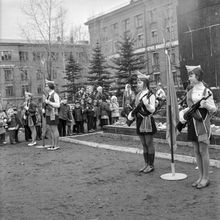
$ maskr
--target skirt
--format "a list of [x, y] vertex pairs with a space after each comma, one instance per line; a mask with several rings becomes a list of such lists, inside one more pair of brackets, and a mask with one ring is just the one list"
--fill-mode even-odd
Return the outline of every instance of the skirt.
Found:
[[51, 117], [50, 116], [46, 116], [46, 124], [51, 125], [58, 125], [59, 123], [59, 116], [57, 115], [55, 115], [55, 120], [51, 120]]

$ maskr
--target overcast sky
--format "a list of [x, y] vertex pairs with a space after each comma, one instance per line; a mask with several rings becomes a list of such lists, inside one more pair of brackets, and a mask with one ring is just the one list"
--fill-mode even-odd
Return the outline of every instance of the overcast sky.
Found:
[[[87, 21], [89, 17], [96, 15], [103, 12], [109, 11], [124, 5], [130, 1], [128, 0], [62, 0], [64, 6], [67, 10], [67, 15], [66, 22], [67, 26], [74, 25], [83, 25]], [[24, 0], [0, 0], [0, 39], [22, 39], [21, 33], [19, 28], [19, 24], [25, 23], [25, 19], [24, 15], [21, 10], [22, 5]]]

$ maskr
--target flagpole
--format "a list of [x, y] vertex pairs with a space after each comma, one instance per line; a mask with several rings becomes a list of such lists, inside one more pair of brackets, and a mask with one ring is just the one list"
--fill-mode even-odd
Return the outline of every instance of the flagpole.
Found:
[[[166, 47], [166, 43], [164, 43], [165, 45], [165, 52], [167, 59], [168, 64], [167, 75], [167, 89], [168, 93], [167, 102], [167, 130], [169, 124], [169, 129], [167, 135], [165, 136], [169, 137], [168, 142], [170, 141], [169, 146], [170, 144], [171, 154], [171, 173], [168, 173], [161, 175], [161, 178], [165, 180], [182, 180], [188, 177], [187, 176], [186, 174], [178, 173], [175, 172], [174, 151], [174, 136], [176, 140], [175, 134], [175, 124], [174, 119], [175, 121], [179, 117], [178, 108], [176, 97], [176, 93], [172, 74], [171, 61], [170, 54], [172, 53], [171, 38], [171, 24], [169, 20], [169, 31], [170, 29], [169, 38], [169, 43], [170, 55]], [[175, 147], [176, 145], [176, 141], [175, 142]]]
[[[172, 94], [171, 89], [172, 84], [174, 86], [172, 82], [173, 82], [171, 76], [172, 78], [171, 71], [171, 62], [169, 54], [167, 50], [165, 50], [165, 54], [167, 55], [168, 64], [167, 81], [168, 88], [167, 86], [168, 91], [167, 110], [168, 111], [167, 114], [169, 117], [169, 119], [167, 125], [168, 125], [169, 122], [169, 136], [170, 140], [171, 158], [171, 173], [167, 173], [160, 176], [162, 179], [167, 180], [182, 180], [188, 177], [186, 176], [188, 175], [181, 173], [176, 173], [175, 171], [174, 152], [174, 148], [173, 137], [174, 139], [173, 132], [174, 129], [173, 124], [173, 118], [172, 105], [175, 105], [175, 103], [172, 103], [172, 100], [171, 95], [175, 95], [177, 94]], [[175, 93], [175, 88], [174, 91]], [[174, 99], [173, 100], [174, 102]]]

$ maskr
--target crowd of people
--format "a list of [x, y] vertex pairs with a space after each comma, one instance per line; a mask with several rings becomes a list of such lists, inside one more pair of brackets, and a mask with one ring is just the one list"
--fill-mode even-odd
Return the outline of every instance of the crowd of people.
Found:
[[[48, 129], [50, 137], [51, 143], [47, 150], [54, 150], [59, 149], [58, 142], [60, 136], [88, 133], [101, 129], [106, 125], [113, 124], [119, 120], [120, 115], [118, 99], [115, 95], [109, 96], [100, 85], [95, 90], [91, 87], [79, 89], [75, 96], [74, 103], [68, 104], [67, 99], [60, 99], [59, 95], [55, 92], [54, 82], [47, 80], [45, 88], [46, 94], [43, 98], [42, 103], [35, 103], [32, 94], [27, 92], [25, 94], [25, 100], [18, 112], [16, 108], [10, 108], [4, 112], [0, 104], [0, 144], [6, 144], [6, 131], [8, 132], [10, 143], [15, 144], [19, 142], [18, 134], [19, 128], [23, 127], [25, 132], [25, 140], [30, 142], [27, 146], [33, 146], [37, 144], [37, 140], [45, 139]], [[184, 101], [180, 103], [180, 122], [188, 125], [188, 140], [192, 142], [194, 147], [196, 159], [199, 170], [199, 178], [191, 185], [199, 189], [209, 186], [210, 181], [209, 178], [209, 154], [208, 150], [211, 131], [210, 130], [210, 115], [217, 110], [211, 90], [203, 83], [203, 72], [200, 66], [186, 66], [188, 73], [190, 85], [187, 89]], [[150, 86], [150, 81], [148, 76], [138, 72], [137, 89], [137, 94], [131, 89], [131, 85], [126, 84], [123, 94], [122, 103], [122, 113], [126, 116], [128, 121], [132, 121], [136, 120], [136, 132], [139, 137], [143, 147], [144, 166], [138, 171], [146, 174], [154, 171], [155, 150], [153, 137], [157, 130], [154, 118], [154, 114], [166, 101], [166, 94], [163, 89], [161, 84], [158, 84], [156, 92], [153, 92]], [[192, 117], [186, 117], [186, 114], [194, 104], [199, 101], [202, 97], [208, 97], [200, 103], [200, 108], [193, 112]]]

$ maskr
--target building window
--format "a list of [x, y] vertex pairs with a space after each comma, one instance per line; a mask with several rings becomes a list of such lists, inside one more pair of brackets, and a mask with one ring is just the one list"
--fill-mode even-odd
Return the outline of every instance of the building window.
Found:
[[107, 27], [103, 27], [102, 30], [102, 41], [107, 41], [108, 39], [107, 31]]
[[176, 56], [174, 51], [171, 55], [171, 62], [172, 64], [176, 64]]
[[123, 21], [123, 25], [124, 35], [128, 36], [130, 33], [130, 19], [128, 19], [130, 18], [126, 19]]
[[20, 70], [21, 72], [21, 80], [27, 80], [28, 78], [28, 73], [26, 69], [22, 69]]
[[152, 65], [159, 65], [159, 53], [155, 53], [157, 52], [153, 53], [153, 59], [152, 62], [153, 60]]
[[113, 36], [113, 37], [117, 37], [118, 35], [118, 23], [114, 23], [112, 26], [112, 28], [113, 34], [112, 32]]
[[172, 40], [176, 39], [175, 38], [174, 30], [174, 26], [172, 24], [171, 26], [167, 26], [166, 29], [166, 39], [167, 41]]
[[178, 84], [177, 76], [177, 72], [175, 70], [173, 73], [173, 80], [175, 85]]
[[156, 22], [157, 14], [156, 16], [157, 12], [156, 9], [151, 10], [149, 11], [149, 15], [150, 23]]
[[5, 68], [4, 70], [5, 76], [5, 80], [6, 82], [14, 80], [13, 79], [13, 72], [11, 68]]
[[138, 28], [142, 27], [143, 25], [143, 18], [142, 14], [138, 14], [140, 15], [135, 16], [135, 27]]
[[58, 61], [59, 53], [57, 52], [51, 52], [51, 57], [52, 61]]
[[30, 87], [27, 85], [22, 85], [21, 97], [22, 96], [26, 95], [25, 94], [25, 92], [29, 92], [30, 91]]
[[144, 35], [142, 34], [138, 34], [137, 39], [137, 47], [143, 47], [144, 45]]
[[19, 57], [20, 61], [27, 61], [28, 59], [28, 52], [24, 51], [19, 51]]
[[37, 90], [37, 92], [40, 96], [42, 94], [43, 88], [42, 90], [42, 85], [38, 85]]
[[12, 86], [6, 86], [6, 97], [10, 97], [14, 96], [13, 88], [15, 87]]
[[41, 56], [40, 58], [40, 52], [38, 50], [37, 52], [33, 52], [33, 61], [40, 61]]
[[4, 61], [8, 61], [12, 60], [12, 51], [1, 51], [1, 60]]
[[57, 70], [53, 69], [52, 75], [53, 73], [53, 79], [57, 79]]
[[151, 33], [152, 43], [158, 43], [158, 37], [157, 30], [152, 30]]
[[158, 84], [160, 81], [160, 73], [154, 73], [154, 80], [155, 84]]
[[41, 80], [42, 78], [42, 74], [41, 70], [37, 69], [39, 70], [36, 70], [36, 76], [37, 80]]

